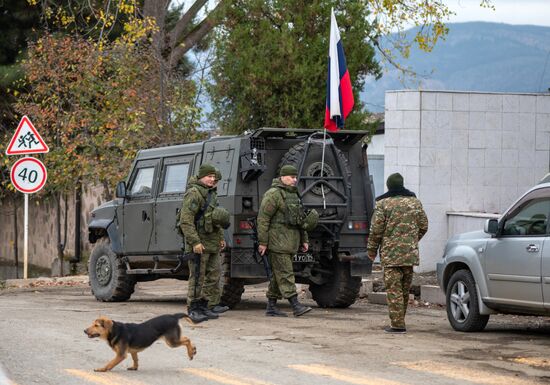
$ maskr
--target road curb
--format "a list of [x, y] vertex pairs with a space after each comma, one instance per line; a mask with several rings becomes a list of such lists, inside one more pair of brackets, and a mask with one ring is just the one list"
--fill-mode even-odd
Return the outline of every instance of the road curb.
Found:
[[8, 288], [20, 288], [32, 286], [50, 286], [70, 284], [88, 284], [89, 280], [88, 276], [84, 275], [78, 276], [54, 277], [43, 277], [23, 279], [8, 279], [1, 282], [3, 287]]
[[427, 303], [434, 304], [445, 305], [446, 302], [446, 298], [444, 293], [439, 286], [431, 285], [422, 285], [420, 289], [421, 291], [421, 301]]

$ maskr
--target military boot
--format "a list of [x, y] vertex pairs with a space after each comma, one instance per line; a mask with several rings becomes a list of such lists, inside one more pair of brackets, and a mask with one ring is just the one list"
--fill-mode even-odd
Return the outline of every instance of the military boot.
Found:
[[205, 321], [209, 319], [201, 310], [198, 304], [198, 301], [192, 301], [189, 306], [188, 309], [188, 314], [191, 320], [195, 323], [199, 323]]
[[294, 295], [288, 299], [292, 307], [294, 316], [297, 317], [302, 315], [312, 310], [312, 308], [307, 306], [302, 305], [298, 300], [297, 295]]
[[281, 311], [276, 307], [277, 299], [275, 298], [268, 298], [268, 301], [266, 309], [266, 316], [287, 317], [287, 314]]
[[203, 314], [209, 319], [216, 319], [220, 316], [208, 308], [208, 301], [204, 299], [203, 299], [199, 301], [199, 307], [202, 313]]
[[229, 310], [229, 307], [221, 304], [219, 304], [212, 307], [210, 310], [217, 314], [220, 314], [225, 312]]

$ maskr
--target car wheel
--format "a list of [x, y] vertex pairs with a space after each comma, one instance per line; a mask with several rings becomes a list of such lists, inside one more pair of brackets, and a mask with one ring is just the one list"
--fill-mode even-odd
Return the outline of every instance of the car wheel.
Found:
[[315, 300], [319, 307], [326, 308], [346, 308], [352, 305], [359, 296], [359, 292], [361, 287], [361, 277], [355, 277], [351, 276], [349, 262], [340, 262], [336, 260], [332, 263], [331, 269], [334, 273], [330, 280], [322, 285], [310, 284], [309, 289], [312, 294], [312, 298]]
[[244, 287], [244, 283], [243, 279], [233, 278], [231, 276], [231, 255], [230, 251], [227, 251], [222, 254], [223, 258], [222, 265], [222, 272], [221, 277], [222, 285], [221, 304], [228, 306], [232, 309], [238, 304], [241, 300], [242, 295], [245, 290]]
[[482, 315], [479, 311], [479, 300], [476, 289], [475, 281], [472, 274], [469, 270], [458, 270], [452, 276], [446, 290], [446, 306], [448, 319], [454, 330], [465, 332], [471, 332], [482, 331], [488, 323], [489, 315]]
[[95, 245], [90, 256], [88, 268], [89, 280], [92, 292], [97, 300], [107, 302], [116, 302], [128, 300], [133, 292], [136, 282], [134, 278], [126, 275], [126, 266], [119, 257], [113, 252], [108, 238], [101, 238]]

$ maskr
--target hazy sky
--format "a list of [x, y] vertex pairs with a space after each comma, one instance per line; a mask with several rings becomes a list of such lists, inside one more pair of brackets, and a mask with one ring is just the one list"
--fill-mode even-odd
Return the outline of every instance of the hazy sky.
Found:
[[492, 10], [479, 7], [480, 0], [445, 0], [447, 6], [457, 14], [449, 20], [452, 22], [481, 21], [500, 22], [510, 24], [528, 24], [535, 25], [550, 26], [550, 0], [492, 0], [496, 10]]

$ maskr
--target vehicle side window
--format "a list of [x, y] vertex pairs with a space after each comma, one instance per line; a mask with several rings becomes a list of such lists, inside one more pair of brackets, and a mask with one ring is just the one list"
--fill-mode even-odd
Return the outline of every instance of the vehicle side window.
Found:
[[165, 172], [163, 186], [161, 192], [164, 193], [181, 193], [185, 191], [187, 183], [189, 171], [189, 163], [180, 163], [178, 164], [167, 164], [165, 168]]
[[152, 191], [154, 172], [155, 167], [144, 167], [137, 170], [137, 173], [130, 190], [130, 196], [152, 196]]
[[514, 212], [505, 220], [502, 235], [543, 235], [547, 233], [548, 216], [550, 213], [550, 198], [541, 198], [539, 199], [534, 199], [521, 206], [518, 207], [515, 213]]

